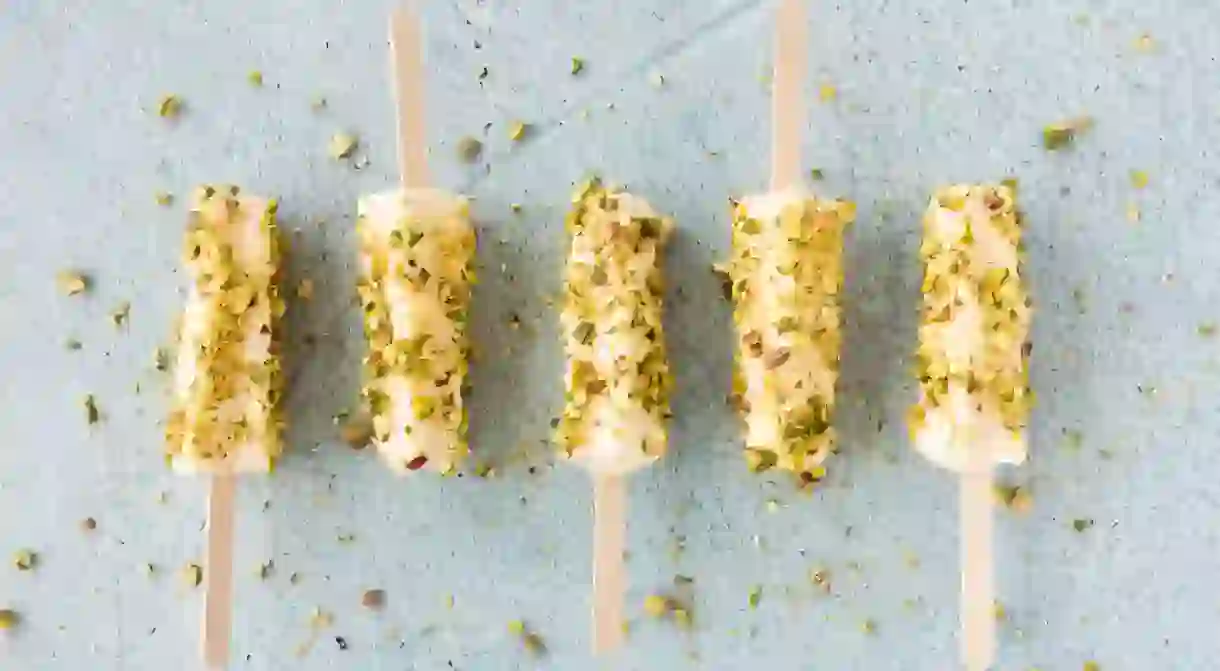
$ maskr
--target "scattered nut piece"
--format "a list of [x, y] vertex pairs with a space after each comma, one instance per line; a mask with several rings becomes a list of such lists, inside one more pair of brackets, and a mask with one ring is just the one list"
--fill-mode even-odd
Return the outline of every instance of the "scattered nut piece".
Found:
[[84, 405], [87, 423], [90, 425], [96, 425], [100, 420], [100, 412], [96, 403], [95, 397], [91, 394], [87, 394], [84, 400]]
[[335, 160], [341, 160], [349, 158], [357, 148], [358, 144], [358, 140], [354, 135], [344, 132], [340, 132], [333, 135], [328, 145], [328, 153], [331, 158]]
[[860, 629], [863, 634], [870, 635], [876, 633], [877, 625], [875, 620], [869, 618], [861, 621]]
[[30, 571], [35, 567], [38, 561], [38, 556], [35, 552], [28, 549], [20, 549], [14, 553], [13, 559], [14, 565], [19, 571]]
[[482, 142], [471, 136], [465, 136], [459, 139], [457, 146], [457, 153], [460, 160], [467, 163], [473, 163], [478, 159], [482, 151]]
[[0, 609], [0, 630], [9, 630], [13, 629], [19, 625], [21, 621], [20, 615], [16, 611], [9, 609]]
[[1082, 518], [1078, 518], [1072, 521], [1072, 528], [1077, 532], [1081, 533], [1094, 526], [1095, 523], [1093, 519]]
[[87, 291], [89, 287], [89, 278], [81, 273], [74, 271], [60, 271], [56, 277], [56, 283], [59, 291], [65, 295], [70, 296], [76, 295]]
[[158, 205], [164, 207], [168, 207], [172, 205], [174, 201], [174, 196], [168, 192], [162, 191], [158, 191], [155, 195], [155, 200]]
[[185, 585], [192, 588], [200, 585], [203, 578], [203, 571], [202, 567], [194, 563], [187, 563], [182, 570], [182, 578]]
[[1141, 219], [1141, 212], [1137, 204], [1133, 202], [1127, 204], [1125, 212], [1127, 220], [1131, 223], [1138, 223]]
[[521, 213], [522, 209], [522, 205], [518, 203], [510, 203], [510, 211], [515, 214]]
[[525, 123], [519, 120], [515, 120], [510, 123], [509, 130], [509, 138], [514, 142], [523, 140], [528, 130], [528, 124]]
[[371, 589], [365, 591], [362, 596], [361, 601], [362, 606], [371, 610], [380, 610], [384, 607], [386, 600], [386, 594], [384, 590], [380, 589]]
[[668, 610], [668, 601], [664, 597], [657, 595], [649, 595], [644, 602], [644, 610], [650, 617], [659, 618], [665, 615]]
[[118, 328], [125, 326], [130, 315], [131, 305], [129, 302], [123, 302], [116, 307], [110, 314], [110, 318], [115, 327]]
[[1086, 116], [1076, 118], [1050, 124], [1043, 128], [1042, 135], [1044, 148], [1049, 151], [1056, 151], [1068, 148], [1073, 145], [1078, 136], [1089, 130], [1094, 125], [1093, 118]]
[[340, 428], [340, 435], [343, 441], [354, 450], [361, 450], [369, 445], [374, 435], [373, 421], [366, 415], [362, 413], [345, 419]]
[[87, 531], [92, 531], [97, 529], [97, 523], [95, 519], [91, 517], [88, 517], [81, 522], [81, 526], [82, 530]]
[[255, 87], [259, 87], [263, 86], [264, 81], [262, 72], [258, 70], [248, 72], [247, 79], [250, 84]]
[[1156, 44], [1154, 38], [1149, 34], [1146, 33], [1141, 35], [1134, 40], [1134, 47], [1138, 52], [1147, 54], [1156, 50]]
[[823, 102], [833, 102], [837, 97], [837, 89], [833, 84], [827, 83], [822, 83], [819, 88], [819, 99]]
[[262, 580], [268, 579], [274, 571], [274, 560], [267, 560], [259, 565], [257, 572], [258, 577]]
[[577, 75], [584, 70], [585, 62], [581, 57], [572, 57], [571, 60], [570, 75]]
[[813, 181], [820, 181], [824, 179], [824, 171], [819, 168], [814, 168], [810, 170], [810, 176]]
[[757, 585], [751, 587], [748, 597], [748, 605], [751, 610], [756, 609], [761, 601], [762, 595], [762, 587]]
[[303, 300], [311, 300], [314, 293], [314, 284], [312, 280], [313, 279], [305, 278], [299, 281], [297, 289], [297, 296]]
[[1150, 180], [1149, 179], [1148, 173], [1142, 170], [1132, 170], [1130, 174], [1131, 186], [1136, 189], [1143, 189], [1148, 186]]
[[183, 107], [183, 102], [178, 96], [170, 94], [162, 97], [158, 104], [158, 115], [163, 118], [171, 119], [175, 119], [181, 114]]

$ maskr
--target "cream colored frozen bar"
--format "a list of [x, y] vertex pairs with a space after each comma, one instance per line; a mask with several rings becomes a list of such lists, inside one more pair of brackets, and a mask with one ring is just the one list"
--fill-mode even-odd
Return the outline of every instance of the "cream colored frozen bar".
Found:
[[196, 191], [184, 252], [184, 264], [192, 282], [179, 329], [172, 381], [172, 409], [167, 426], [167, 457], [173, 469], [180, 472], [268, 472], [282, 450], [279, 402], [284, 387], [279, 355], [279, 321], [285, 306], [279, 294], [280, 247], [275, 219], [276, 202], [241, 194], [236, 187], [205, 187]]
[[566, 343], [565, 405], [556, 436], [566, 455], [596, 474], [621, 475], [649, 464], [664, 455], [667, 441], [666, 422], [670, 414], [669, 397], [672, 381], [667, 359], [662, 324], [663, 298], [662, 260], [665, 243], [673, 228], [672, 220], [658, 215], [643, 199], [593, 181], [583, 184], [574, 196], [574, 207], [565, 220], [569, 241], [561, 325]]
[[920, 394], [919, 404], [912, 409], [911, 428], [916, 449], [936, 464], [959, 472], [967, 467], [969, 450], [988, 450], [988, 463], [1022, 463], [1027, 453], [1024, 431], [1031, 401], [1028, 379], [1028, 333], [1032, 310], [1020, 276], [1020, 221], [1013, 188], [1005, 185], [957, 185], [939, 189], [924, 216], [924, 237], [920, 252], [925, 266], [922, 313], [917, 360]]
[[446, 475], [455, 471], [467, 453], [467, 417], [462, 398], [468, 367], [468, 315], [474, 271], [475, 232], [469, 220], [469, 206], [466, 198], [437, 189], [409, 189], [364, 196], [359, 202], [357, 227], [360, 250], [360, 279], [358, 284], [369, 351], [364, 361], [365, 384], [363, 393], [373, 418], [375, 446], [386, 463], [398, 473], [426, 468]]
[[855, 205], [845, 201], [820, 199], [796, 190], [749, 197], [733, 204], [732, 255], [727, 270], [733, 303], [737, 341], [733, 399], [743, 413], [746, 427], [745, 450], [748, 465], [754, 472], [776, 467], [796, 473], [807, 484], [825, 477], [824, 461], [834, 450], [834, 430], [831, 426], [840, 355], [840, 314], [839, 295], [843, 280], [842, 254], [844, 229], [855, 219]]

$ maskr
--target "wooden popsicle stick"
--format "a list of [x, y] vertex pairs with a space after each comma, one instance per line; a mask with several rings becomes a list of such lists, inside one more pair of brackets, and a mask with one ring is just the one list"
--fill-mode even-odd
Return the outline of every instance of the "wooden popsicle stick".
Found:
[[620, 647], [623, 642], [625, 576], [623, 556], [626, 531], [626, 480], [622, 475], [596, 474], [594, 478], [593, 584], [593, 631], [594, 651], [600, 654]]
[[210, 671], [221, 671], [228, 665], [232, 620], [234, 502], [237, 477], [230, 471], [224, 468], [212, 475], [208, 500], [206, 548], [206, 556], [204, 564], [204, 613], [202, 627], [202, 651], [205, 667]]
[[807, 68], [807, 48], [808, 30], [805, 0], [781, 0], [776, 16], [772, 89], [772, 145], [771, 190], [776, 191], [797, 187], [801, 183], [800, 155], [801, 127], [806, 118], [803, 91]]
[[396, 108], [397, 132], [397, 153], [402, 184], [404, 188], [426, 187], [429, 182], [426, 157], [426, 135], [424, 115], [424, 86], [423, 50], [419, 20], [413, 9], [399, 6], [392, 11], [390, 22], [390, 37], [391, 67]]
[[975, 463], [960, 475], [960, 516], [962, 585], [961, 602], [962, 650], [964, 664], [967, 671], [986, 671], [994, 661], [996, 647], [994, 566], [993, 547], [992, 475], [989, 464]]

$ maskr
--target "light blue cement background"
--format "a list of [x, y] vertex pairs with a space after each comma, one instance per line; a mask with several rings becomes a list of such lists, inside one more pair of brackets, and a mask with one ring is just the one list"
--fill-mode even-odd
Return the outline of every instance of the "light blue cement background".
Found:
[[[1216, 565], [1220, 539], [1217, 377], [1220, 345], [1196, 329], [1220, 316], [1220, 170], [1217, 163], [1220, 6], [1196, 0], [974, 0], [813, 2], [810, 99], [821, 82], [838, 86], [838, 100], [812, 106], [805, 162], [825, 170], [824, 192], [857, 200], [861, 216], [848, 241], [847, 328], [838, 422], [843, 444], [825, 487], [811, 497], [795, 494], [786, 479], [746, 474], [724, 394], [730, 377], [729, 310], [708, 267], [727, 250], [726, 198], [766, 183], [770, 3], [752, 0], [570, 2], [436, 1], [426, 4], [431, 161], [440, 182], [476, 196], [483, 283], [476, 292], [473, 445], [501, 470], [495, 480], [398, 479], [339, 443], [330, 416], [354, 404], [361, 344], [353, 296], [353, 209], [358, 193], [391, 186], [395, 173], [384, 33], [388, 1], [199, 2], [6, 0], [0, 12], [0, 552], [33, 547], [43, 559], [33, 574], [0, 565], [0, 606], [20, 610], [25, 626], [0, 638], [2, 669], [193, 669], [200, 593], [182, 588], [175, 571], [201, 554], [204, 484], [169, 475], [159, 455], [164, 401], [150, 353], [169, 339], [183, 281], [176, 269], [187, 189], [202, 181], [229, 181], [281, 198], [296, 253], [291, 273], [317, 280], [315, 300], [291, 307], [291, 456], [274, 476], [242, 483], [234, 669], [593, 669], [587, 653], [589, 491], [583, 473], [551, 463], [542, 442], [561, 396], [556, 322], [543, 297], [558, 290], [562, 217], [571, 183], [593, 170], [626, 182], [676, 217], [681, 230], [670, 256], [669, 329], [677, 378], [671, 457], [632, 483], [630, 611], [681, 573], [694, 578], [696, 628], [685, 634], [664, 623], [637, 621], [618, 669], [945, 670], [956, 664], [956, 483], [911, 454], [901, 418], [914, 393], [907, 371], [916, 326], [918, 212], [937, 183], [1018, 176], [1028, 221], [1029, 276], [1038, 305], [1033, 376], [1038, 396], [1030, 464], [1005, 476], [1032, 485], [1037, 505], [1028, 518], [998, 515], [999, 592], [1010, 617], [1001, 627], [1000, 670], [1070, 671], [1095, 658], [1105, 670], [1218, 669]], [[1044, 123], [1090, 113], [1098, 123], [1073, 151], [1050, 155], [1038, 146]], [[339, 129], [358, 133], [370, 164], [360, 172], [326, 158], [326, 141]], [[86, 269], [97, 281], [91, 296], [69, 299], [56, 293], [54, 273], [65, 266]], [[531, 661], [505, 627], [522, 617], [546, 638], [550, 657]], [[455, 140], [488, 124], [486, 154], [473, 168], [455, 161]], [[334, 614], [334, 623], [308, 654], [297, 656], [315, 606]], [[163, 93], [182, 95], [188, 112], [172, 127], [151, 112]], [[388, 610], [373, 616], [358, 604], [370, 586], [387, 590]], [[535, 125], [529, 141], [511, 147], [505, 122], [518, 117]], [[806, 579], [814, 565], [831, 569], [833, 594], [821, 596]], [[95, 392], [105, 421], [87, 429], [80, 399]], [[122, 300], [133, 304], [129, 328], [116, 332], [106, 314]], [[1129, 170], [1147, 170], [1152, 184], [1139, 193], [1129, 185]], [[1155, 38], [1154, 53], [1140, 53], [1132, 43], [1144, 32]], [[161, 188], [180, 196], [174, 209], [154, 204]], [[765, 587], [758, 610], [746, 607], [753, 584]], [[264, 583], [254, 567], [271, 558], [277, 569]], [[567, 75], [572, 55], [588, 61], [581, 77]], [[246, 83], [250, 69], [266, 73], [262, 90]], [[1091, 531], [1073, 532], [1073, 518], [1095, 518]], [[1138, 225], [1126, 220], [1129, 201], [1143, 212]], [[322, 114], [309, 109], [318, 94], [331, 102]], [[506, 325], [513, 310], [526, 321], [520, 332]], [[92, 535], [78, 529], [88, 515], [100, 525]]]

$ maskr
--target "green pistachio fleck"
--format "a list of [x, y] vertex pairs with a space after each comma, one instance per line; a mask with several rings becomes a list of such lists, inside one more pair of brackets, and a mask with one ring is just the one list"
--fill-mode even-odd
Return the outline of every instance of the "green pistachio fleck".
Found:
[[180, 115], [183, 108], [183, 101], [177, 96], [172, 94], [163, 96], [158, 103], [158, 115], [163, 118], [172, 119], [176, 118]]
[[519, 120], [515, 120], [510, 123], [509, 130], [509, 137], [513, 142], [521, 141], [526, 136], [529, 127], [526, 123]]
[[110, 313], [110, 319], [116, 328], [121, 328], [126, 325], [128, 319], [130, 314], [131, 306], [130, 302], [123, 302]]
[[1217, 324], [1213, 322], [1209, 322], [1198, 325], [1197, 332], [1200, 337], [1209, 338], [1213, 337], [1217, 334], [1218, 330]]
[[748, 597], [748, 604], [750, 609], [756, 609], [761, 601], [762, 595], [762, 587], [757, 585], [751, 587]]
[[876, 633], [877, 626], [875, 620], [869, 618], [862, 621], [860, 628], [862, 633], [869, 635]]
[[65, 270], [60, 272], [56, 276], [56, 284], [61, 293], [68, 296], [78, 295], [88, 290], [90, 282], [88, 277], [81, 273], [76, 271]]
[[668, 600], [661, 596], [653, 594], [646, 597], [644, 603], [644, 610], [650, 617], [659, 618], [665, 615], [669, 608]]
[[471, 136], [465, 136], [459, 139], [457, 146], [457, 152], [459, 159], [466, 163], [472, 163], [479, 159], [482, 151], [482, 143], [477, 139]]
[[570, 75], [577, 75], [582, 72], [585, 66], [585, 61], [579, 57], [571, 57]]
[[65, 346], [68, 350], [73, 351], [78, 351], [82, 349], [83, 345], [79, 339], [71, 338], [65, 341]]
[[810, 176], [813, 181], [820, 181], [824, 179], [824, 173], [822, 169], [818, 168], [813, 168], [810, 172]]
[[515, 214], [520, 214], [522, 211], [522, 205], [519, 203], [510, 203], [510, 211]]
[[168, 351], [164, 348], [157, 348], [154, 352], [154, 369], [160, 372], [165, 372], [169, 370], [170, 364], [170, 356]]
[[311, 100], [311, 109], [315, 112], [320, 112], [326, 109], [328, 105], [328, 102], [326, 98], [322, 96], [317, 96]]
[[262, 580], [266, 580], [271, 576], [274, 571], [274, 560], [268, 560], [260, 564], [257, 569], [257, 576]]
[[328, 145], [328, 153], [331, 158], [335, 160], [341, 160], [349, 158], [358, 146], [358, 140], [354, 135], [344, 132], [340, 132], [333, 135]]
[[27, 549], [20, 549], [14, 553], [13, 560], [14, 566], [20, 571], [30, 571], [35, 567], [38, 561], [38, 555], [34, 551]]
[[264, 83], [262, 71], [257, 70], [248, 72], [247, 79], [250, 84], [255, 87], [261, 87]]
[[184, 584], [189, 587], [197, 587], [202, 583], [203, 575], [203, 571], [202, 567], [194, 563], [187, 563], [182, 570], [182, 579]]
[[21, 620], [20, 616], [16, 611], [9, 609], [0, 609], [0, 630], [9, 630], [13, 629], [19, 625]]
[[97, 424], [100, 420], [100, 413], [95, 398], [91, 393], [84, 398], [84, 405], [87, 423], [91, 425]]
[[1098, 662], [1092, 661], [1086, 661], [1083, 666], [1083, 671], [1101, 671], [1101, 668]]
[[1096, 524], [1093, 519], [1079, 518], [1072, 521], [1072, 528], [1077, 532], [1083, 532]]
[[1089, 129], [1094, 124], [1090, 117], [1081, 117], [1048, 125], [1043, 128], [1043, 147], [1050, 152], [1068, 148], [1074, 143], [1078, 136]]
[[160, 191], [155, 194], [155, 200], [158, 205], [164, 207], [168, 207], [172, 205], [174, 201], [174, 195], [164, 191]]
[[1138, 190], [1146, 188], [1150, 182], [1148, 173], [1142, 170], [1132, 170], [1130, 174], [1130, 179], [1132, 187]]

